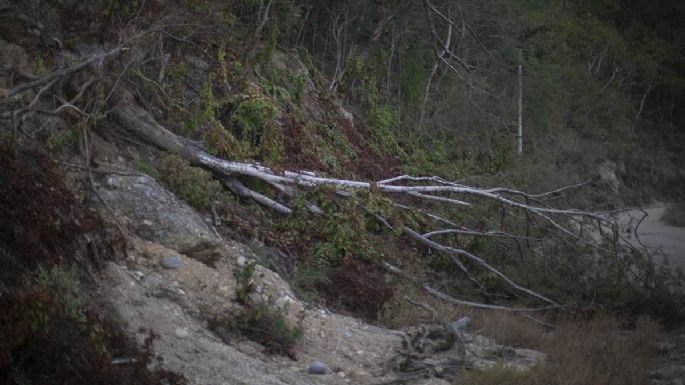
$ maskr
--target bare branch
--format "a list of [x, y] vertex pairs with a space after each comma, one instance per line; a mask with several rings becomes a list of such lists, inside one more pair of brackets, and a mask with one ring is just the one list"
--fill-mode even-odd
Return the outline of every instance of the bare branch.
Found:
[[445, 246], [429, 239], [404, 225], [403, 230], [405, 234], [425, 245], [450, 257], [463, 271], [467, 272], [465, 266], [455, 257], [458, 255], [464, 256], [473, 261], [500, 278], [512, 287], [550, 304], [557, 307], [561, 307], [557, 302], [531, 290], [517, 284], [505, 275], [482, 259], [467, 251]]
[[227, 187], [237, 195], [241, 197], [251, 199], [267, 207], [268, 207], [281, 214], [288, 215], [292, 213], [292, 209], [289, 208], [255, 191], [251, 190], [234, 178], [230, 177], [225, 177], [221, 180]]
[[520, 239], [538, 241], [542, 239], [530, 238], [532, 237], [518, 236], [499, 231], [495, 231], [481, 232], [464, 228], [460, 229], [445, 229], [433, 231], [423, 234], [424, 237], [429, 238], [434, 236], [443, 235], [454, 234], [476, 236], [495, 237], [515, 239]]
[[[597, 213], [571, 209], [554, 208], [541, 204], [543, 200], [587, 183], [582, 183], [539, 194], [530, 194], [517, 190], [505, 188], [482, 188], [467, 186], [458, 182], [448, 181], [436, 176], [417, 176], [403, 175], [375, 182], [329, 178], [305, 171], [276, 171], [262, 165], [234, 162], [214, 157], [192, 143], [175, 135], [157, 123], [149, 113], [134, 103], [132, 97], [121, 90], [116, 98], [119, 102], [112, 114], [119, 123], [149, 143], [182, 156], [193, 163], [211, 170], [232, 190], [242, 197], [249, 198], [284, 215], [290, 214], [292, 209], [274, 200], [247, 188], [236, 180], [237, 176], [255, 178], [266, 182], [278, 191], [290, 197], [295, 196], [298, 187], [305, 188], [320, 186], [331, 186], [340, 196], [349, 197], [354, 190], [378, 191], [385, 194], [404, 194], [423, 200], [434, 200], [461, 207], [468, 207], [471, 203], [468, 198], [483, 199], [513, 210], [514, 214], [520, 211], [525, 215], [520, 218], [530, 221], [537, 216], [548, 224], [547, 228], [557, 231], [565, 242], [578, 241], [591, 246], [593, 250], [612, 252], [599, 246], [604, 239], [612, 239], [615, 245], [621, 239], [610, 219]], [[551, 305], [537, 310], [562, 308], [561, 304], [539, 293], [516, 282], [482, 258], [466, 250], [445, 245], [429, 238], [441, 234], [460, 234], [514, 239], [521, 252], [518, 240], [543, 242], [528, 235], [520, 236], [500, 231], [479, 232], [458, 225], [448, 218], [422, 210], [418, 210], [432, 220], [447, 224], [451, 227], [422, 234], [407, 226], [402, 227], [402, 234], [429, 248], [445, 255], [479, 288], [484, 291], [481, 283], [472, 275], [461, 258], [465, 258], [493, 275], [511, 287], [513, 292], [523, 293]], [[415, 282], [430, 294], [451, 303], [487, 309], [514, 311], [524, 311], [530, 309], [512, 309], [505, 306], [482, 304], [453, 298], [429, 286]], [[609, 235], [600, 235], [597, 240], [582, 234], [583, 228], [593, 220], [595, 228], [611, 230]], [[399, 209], [417, 210], [399, 202], [392, 202], [393, 206]], [[393, 229], [391, 224], [379, 215], [373, 214], [383, 225]], [[541, 252], [533, 249], [533, 244], [528, 246], [536, 255], [544, 256]], [[319, 214], [321, 210], [313, 206], [309, 210]], [[458, 194], [461, 199], [454, 199], [451, 194]], [[402, 276], [400, 271], [385, 267]]]
[[122, 51], [127, 49], [121, 45], [107, 52], [91, 56], [91, 57], [74, 66], [60, 69], [40, 79], [19, 85], [8, 91], [6, 95], [8, 98], [32, 88], [38, 87], [51, 82], [56, 79], [62, 78], [68, 75], [79, 71], [89, 66], [97, 63], [101, 63], [105, 60], [117, 55]]
[[260, 35], [270, 18], [269, 14], [273, 1], [274, 0], [269, 0], [265, 10], [264, 15], [259, 25], [255, 31], [253, 39], [257, 40], [258, 39]]
[[444, 202], [457, 205], [466, 206], [471, 206], [471, 204], [467, 202], [459, 200], [453, 199], [437, 196], [419, 193], [417, 192], [409, 192], [409, 195], [420, 198]]
[[478, 309], [491, 310], [497, 310], [513, 312], [537, 312], [557, 308], [555, 307], [525, 308], [513, 308], [505, 306], [480, 303], [458, 299], [448, 295], [428, 285], [420, 283], [417, 279], [401, 270], [397, 267], [387, 262], [382, 262], [385, 269], [392, 273], [400, 276], [410, 281], [424, 290], [431, 295], [454, 305], [466, 306]]

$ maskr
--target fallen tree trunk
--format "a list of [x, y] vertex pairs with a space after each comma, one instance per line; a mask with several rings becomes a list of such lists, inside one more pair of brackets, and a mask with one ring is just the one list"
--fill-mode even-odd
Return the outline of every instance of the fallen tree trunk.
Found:
[[[332, 186], [341, 196], [349, 196], [348, 190], [359, 190], [376, 191], [387, 194], [403, 194], [415, 199], [437, 202], [464, 208], [469, 208], [472, 204], [463, 197], [469, 197], [489, 200], [511, 208], [523, 210], [527, 216], [534, 215], [549, 223], [561, 236], [580, 241], [598, 249], [603, 239], [597, 240], [581, 236], [573, 229], [565, 226], [553, 216], [562, 216], [582, 224], [584, 219], [590, 219], [597, 222], [600, 234], [605, 229], [610, 229], [614, 240], [614, 246], [620, 237], [614, 224], [598, 214], [570, 209], [559, 209], [547, 206], [545, 200], [564, 189], [536, 195], [505, 188], [483, 189], [464, 185], [437, 177], [404, 175], [384, 180], [372, 182], [321, 177], [309, 172], [275, 171], [261, 165], [229, 161], [211, 155], [198, 145], [173, 133], [157, 122], [149, 112], [137, 104], [132, 94], [123, 88], [115, 86], [110, 93], [117, 105], [109, 112], [120, 125], [146, 142], [166, 151], [174, 153], [195, 164], [213, 171], [226, 187], [242, 198], [250, 199], [283, 215], [291, 215], [292, 209], [284, 204], [250, 189], [239, 181], [237, 177], [255, 178], [266, 182], [279, 192], [291, 198], [296, 194], [294, 187], [307, 188], [324, 185]], [[459, 256], [469, 260], [492, 274], [512, 288], [555, 307], [562, 306], [555, 301], [519, 284], [481, 258], [463, 249], [450, 247], [421, 234], [407, 226], [402, 226], [402, 233], [414, 241], [449, 257], [482, 292], [484, 286], [471, 275]], [[124, 49], [120, 46], [109, 52], [94, 56], [69, 69], [58, 70], [41, 79], [17, 87], [9, 92], [13, 95], [44, 84], [53, 84], [67, 75], [85, 69], [91, 64], [116, 55]], [[427, 212], [430, 218], [453, 227], [446, 229], [438, 229], [438, 234], [463, 232], [453, 221]], [[307, 207], [312, 213], [321, 214], [321, 209], [308, 203]], [[392, 228], [386, 219], [374, 214], [381, 223]], [[394, 201], [395, 207], [407, 209], [411, 208]]]
[[[403, 175], [379, 181], [348, 180], [322, 177], [310, 172], [275, 171], [262, 165], [225, 160], [211, 155], [196, 143], [181, 137], [166, 129], [144, 108], [137, 104], [132, 94], [118, 84], [129, 67], [128, 63], [116, 79], [103, 103], [109, 106], [115, 101], [115, 106], [105, 114], [146, 143], [180, 156], [198, 166], [211, 170], [224, 186], [239, 197], [252, 200], [282, 215], [289, 215], [294, 211], [286, 203], [278, 202], [279, 198], [293, 199], [300, 190], [320, 186], [330, 186], [341, 199], [350, 199], [354, 190], [363, 190], [383, 194], [391, 200], [393, 209], [416, 211], [443, 227], [435, 229], [426, 228], [424, 234], [404, 224], [396, 229], [383, 217], [367, 209], [381, 224], [401, 233], [413, 242], [447, 256], [484, 295], [486, 286], [476, 278], [467, 267], [481, 268], [492, 277], [506, 284], [510, 289], [507, 294], [524, 294], [546, 305], [528, 308], [516, 308], [457, 299], [422, 282], [386, 261], [382, 264], [387, 270], [415, 283], [428, 293], [449, 303], [483, 309], [516, 311], [523, 314], [527, 311], [563, 307], [561, 303], [520, 284], [482, 258], [459, 246], [456, 236], [503, 238], [515, 241], [521, 255], [519, 240], [524, 240], [530, 255], [542, 258], [546, 263], [554, 257], [544, 252], [545, 240], [529, 236], [528, 230], [537, 217], [544, 226], [541, 236], [570, 244], [575, 243], [590, 247], [582, 251], [593, 257], [610, 256], [614, 265], [619, 265], [623, 274], [635, 274], [634, 268], [636, 264], [631, 255], [639, 255], [643, 251], [626, 240], [614, 221], [602, 213], [552, 207], [549, 203], [567, 190], [582, 186], [588, 182], [538, 194], [532, 194], [504, 187], [488, 188], [473, 187], [434, 176], [417, 176]], [[474, 203], [487, 201], [500, 207], [501, 219], [498, 231], [475, 231], [463, 226], [461, 221], [414, 207], [405, 200], [397, 200], [398, 194], [427, 206], [431, 204], [445, 205], [464, 210], [472, 208]], [[53, 88], [66, 87], [64, 80], [75, 73], [118, 57], [129, 48], [120, 45], [113, 50], [91, 56], [75, 66], [57, 70], [43, 78], [20, 85], [8, 91], [0, 90], [10, 97], [34, 88], [42, 87], [28, 107], [20, 111], [28, 111]], [[82, 109], [74, 105], [96, 79], [80, 85], [74, 99], [65, 102], [53, 112], [37, 111], [41, 113], [62, 114], [75, 109], [74, 119], [84, 121], [83, 131], [87, 132], [101, 112], [99, 103], [82, 103]], [[251, 189], [241, 182], [253, 178], [265, 182], [278, 192], [278, 198], [271, 198]], [[525, 222], [526, 236], [504, 232], [504, 216], [508, 209], [510, 218]], [[310, 203], [305, 203], [305, 207], [314, 215], [323, 215], [322, 209]], [[141, 33], [130, 39], [129, 43], [147, 34]], [[453, 238], [442, 243], [436, 239], [449, 239], [446, 234]]]
[[[145, 110], [134, 102], [132, 95], [120, 90], [118, 103], [112, 114], [119, 124], [145, 141], [167, 151], [180, 155], [195, 164], [212, 170], [227, 187], [239, 196], [251, 199], [283, 215], [289, 215], [293, 210], [284, 204], [251, 190], [238, 181], [236, 177], [252, 177], [266, 182], [287, 196], [294, 196], [293, 185], [305, 188], [323, 185], [334, 186], [342, 196], [350, 196], [345, 190], [376, 190], [382, 193], [405, 194], [417, 199], [440, 202], [461, 207], [468, 207], [472, 204], [464, 200], [432, 194], [447, 193], [486, 199], [521, 210], [544, 219], [563, 235], [589, 243], [594, 240], [584, 238], [571, 228], [566, 227], [551, 216], [556, 215], [571, 218], [589, 218], [607, 227], [612, 227], [610, 222], [598, 214], [576, 210], [551, 208], [541, 203], [546, 197], [558, 191], [534, 195], [506, 188], [484, 189], [467, 186], [437, 177], [418, 177], [405, 175], [375, 182], [338, 179], [321, 177], [309, 172], [276, 172], [261, 165], [229, 161], [212, 156], [197, 145], [172, 133], [160, 124]], [[447, 246], [429, 238], [430, 234], [424, 235], [404, 225], [401, 232], [411, 239], [433, 250], [446, 255], [478, 286], [483, 286], [472, 276], [458, 257], [463, 257], [488, 271], [513, 289], [547, 303], [546, 308], [557, 308], [563, 306], [556, 301], [519, 284], [481, 258], [464, 250]], [[488, 309], [502, 309], [506, 307], [453, 300], [431, 288], [425, 288], [428, 292], [452, 303]], [[500, 232], [491, 234], [471, 232], [471, 235], [516, 237]], [[438, 229], [439, 233], [464, 233], [462, 229]], [[519, 201], [516, 196], [524, 196], [527, 201], [540, 202], [537, 206]], [[452, 221], [432, 215], [434, 219], [456, 226]], [[387, 226], [391, 227], [384, 218], [376, 217]], [[316, 213], [318, 209], [314, 206], [309, 210]], [[409, 208], [398, 203], [398, 207]]]
[[[370, 182], [319, 177], [312, 173], [285, 171], [279, 174], [268, 168], [257, 164], [234, 162], [215, 157], [191, 143], [179, 137], [156, 122], [148, 112], [133, 102], [132, 94], [125, 94], [113, 112], [115, 118], [121, 125], [146, 141], [164, 150], [175, 153], [194, 163], [223, 174], [233, 174], [254, 177], [272, 184], [292, 184], [307, 187], [322, 185], [328, 185], [344, 189], [359, 189], [366, 190], [377, 189], [382, 192], [391, 193], [403, 193], [414, 197], [443, 202], [461, 206], [470, 206], [470, 203], [460, 200], [425, 194], [426, 193], [459, 193], [494, 200], [507, 205], [525, 210], [554, 222], [546, 215], [551, 214], [559, 214], [591, 217], [600, 220], [605, 220], [597, 214], [573, 209], [558, 209], [541, 206], [534, 206], [522, 203], [492, 189], [481, 189], [445, 181], [437, 177], [420, 177], [402, 176], [377, 182]], [[401, 180], [422, 181], [436, 182], [431, 185], [397, 185], [389, 184]]]

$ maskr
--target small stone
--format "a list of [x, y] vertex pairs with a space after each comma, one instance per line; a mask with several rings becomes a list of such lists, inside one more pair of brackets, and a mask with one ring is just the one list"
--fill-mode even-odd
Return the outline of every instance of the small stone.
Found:
[[323, 339], [327, 338], [326, 337], [325, 333], [322, 329], [322, 331], [320, 331], [320, 337]]
[[119, 187], [119, 185], [117, 177], [113, 175], [110, 175], [106, 180], [106, 181], [105, 185], [109, 188], [113, 189]]
[[345, 378], [346, 374], [344, 371], [340, 371], [336, 373], [338, 374], [337, 375], [342, 378]]
[[245, 256], [241, 255], [237, 258], [237, 264], [240, 266], [245, 266], [247, 262], [247, 258]]
[[465, 316], [461, 318], [453, 322], [452, 322], [451, 326], [455, 331], [460, 332], [465, 330], [471, 323], [471, 318], [467, 316]]
[[178, 269], [181, 265], [181, 260], [180, 256], [176, 255], [172, 255], [174, 256], [169, 256], [162, 258], [160, 262], [163, 267], [167, 269]]
[[326, 368], [325, 364], [319, 361], [315, 361], [311, 363], [310, 364], [308, 368], [308, 373], [311, 374], [321, 375], [326, 374], [327, 369]]
[[359, 355], [365, 354], [364, 353], [364, 351], [362, 350], [358, 350], [355, 352]]
[[184, 339], [189, 337], [189, 332], [187, 328], [176, 328], [174, 333], [176, 337], [180, 339]]
[[345, 330], [344, 335], [347, 338], [351, 338], [353, 337], [353, 333], [351, 331], [347, 330]]

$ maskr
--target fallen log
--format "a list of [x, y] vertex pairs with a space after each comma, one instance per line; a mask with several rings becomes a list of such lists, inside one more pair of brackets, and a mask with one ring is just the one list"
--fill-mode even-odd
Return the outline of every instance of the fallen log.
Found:
[[[466, 207], [471, 205], [464, 200], [426, 194], [427, 193], [455, 193], [488, 199], [533, 213], [546, 219], [563, 232], [575, 237], [574, 233], [552, 219], [551, 215], [557, 214], [595, 217], [594, 214], [571, 209], [567, 210], [524, 204], [503, 194], [509, 192], [521, 195], [519, 191], [502, 189], [499, 195], [496, 189], [485, 190], [447, 181], [437, 177], [423, 177], [401, 176], [377, 182], [371, 182], [320, 177], [310, 172], [298, 172], [284, 171], [279, 173], [261, 165], [230, 161], [212, 156], [195, 144], [178, 136], [161, 125], [145, 110], [134, 102], [132, 95], [123, 91], [119, 91], [118, 102], [112, 113], [115, 120], [123, 127], [132, 132], [146, 142], [183, 157], [194, 164], [210, 169], [223, 181], [224, 185], [239, 196], [250, 199], [281, 214], [288, 215], [293, 211], [284, 204], [251, 190], [237, 180], [236, 176], [257, 178], [268, 183], [278, 190], [291, 196], [295, 193], [291, 186], [310, 187], [321, 185], [329, 185], [341, 190], [369, 190], [374, 189], [384, 193], [402, 193], [421, 199]], [[528, 288], [521, 286], [481, 258], [464, 250], [449, 247], [431, 239], [404, 225], [403, 234], [429, 248], [445, 254], [478, 286], [482, 285], [472, 277], [457, 256], [465, 257], [496, 276], [514, 289], [538, 299], [553, 307], [562, 307], [559, 303]], [[419, 185], [411, 184], [397, 185], [396, 182], [427, 182], [431, 185]], [[449, 299], [451, 303], [473, 306], [472, 302]], [[500, 309], [504, 308], [492, 305], [483, 308]], [[426, 289], [433, 294], [446, 299], [431, 289]]]

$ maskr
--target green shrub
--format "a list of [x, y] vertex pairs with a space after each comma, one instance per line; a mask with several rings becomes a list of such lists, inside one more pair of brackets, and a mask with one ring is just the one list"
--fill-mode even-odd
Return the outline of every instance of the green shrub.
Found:
[[247, 303], [248, 298], [249, 294], [254, 290], [252, 280], [255, 269], [256, 263], [251, 261], [242, 266], [235, 266], [232, 272], [236, 281], [236, 290], [235, 288], [236, 299], [238, 302], [243, 304]]
[[147, 162], [138, 162], [136, 165], [136, 169], [141, 172], [146, 174], [156, 179], [160, 179], [161, 175], [159, 171], [155, 166], [153, 163]]
[[[105, 315], [90, 303], [79, 281], [76, 271], [64, 266], [41, 266], [32, 272], [24, 271], [23, 282], [6, 289], [0, 294], [0, 308], [5, 309], [0, 314], [0, 383], [25, 384], [43, 384], [48, 377], [51, 383], [66, 383], [79, 385], [98, 384], [182, 385], [187, 383], [182, 376], [162, 369], [151, 370], [147, 367], [151, 363], [150, 337], [142, 349], [137, 348], [133, 341]], [[121, 356], [132, 359], [129, 365], [111, 365], [112, 359]]]
[[172, 154], [167, 154], [161, 159], [159, 170], [162, 180], [169, 189], [189, 204], [197, 209], [208, 209], [214, 200], [219, 198], [222, 188], [219, 182], [212, 179], [211, 174], [203, 169], [191, 166], [188, 162], [176, 155]]
[[81, 131], [77, 129], [71, 129], [66, 131], [61, 132], [56, 135], [48, 140], [47, 145], [48, 151], [53, 152], [57, 152], [61, 150], [73, 148], [80, 139]]
[[38, 269], [33, 280], [36, 290], [44, 290], [50, 294], [57, 302], [66, 316], [75, 321], [83, 324], [86, 320], [84, 311], [85, 306], [80, 297], [80, 289], [77, 275], [75, 271], [64, 269], [57, 266], [49, 268], [42, 267]]
[[272, 125], [272, 119], [278, 115], [279, 111], [268, 99], [261, 95], [257, 94], [253, 94], [246, 97], [238, 106], [231, 116], [231, 122], [239, 128], [239, 138], [244, 141], [248, 142], [252, 147], [256, 147], [267, 126]]
[[254, 289], [252, 280], [256, 265], [252, 260], [243, 266], [234, 267], [233, 274], [236, 280], [236, 301], [243, 306], [238, 313], [224, 316], [216, 316], [210, 319], [210, 327], [216, 331], [225, 339], [229, 339], [233, 335], [243, 336], [261, 344], [265, 347], [266, 352], [274, 354], [285, 354], [294, 358], [293, 348], [303, 335], [303, 331], [299, 323], [293, 327], [289, 326], [286, 319], [289, 311], [288, 304], [278, 307], [271, 298], [266, 302], [255, 301], [249, 297]]
[[[379, 265], [396, 234], [388, 234], [386, 229], [378, 226], [376, 220], [371, 214], [376, 213], [387, 216], [391, 222], [400, 222], [400, 218], [392, 212], [387, 200], [373, 193], [359, 192], [343, 200], [335, 200], [327, 188], [322, 187], [298, 199], [294, 206], [294, 212], [278, 225], [278, 245], [288, 250], [294, 250], [300, 257], [290, 279], [291, 285], [306, 297], [318, 296], [347, 310], [370, 319], [375, 319], [382, 305], [391, 295], [386, 282], [382, 277], [382, 270]], [[303, 205], [304, 201], [316, 204], [324, 213], [319, 216], [312, 216]]]
[[286, 320], [289, 309], [287, 305], [278, 308], [271, 299], [266, 303], [258, 303], [247, 306], [233, 318], [231, 327], [235, 328], [244, 336], [263, 345], [267, 353], [288, 355], [294, 358], [293, 348], [303, 336], [303, 330], [300, 325], [293, 327], [289, 326]]

